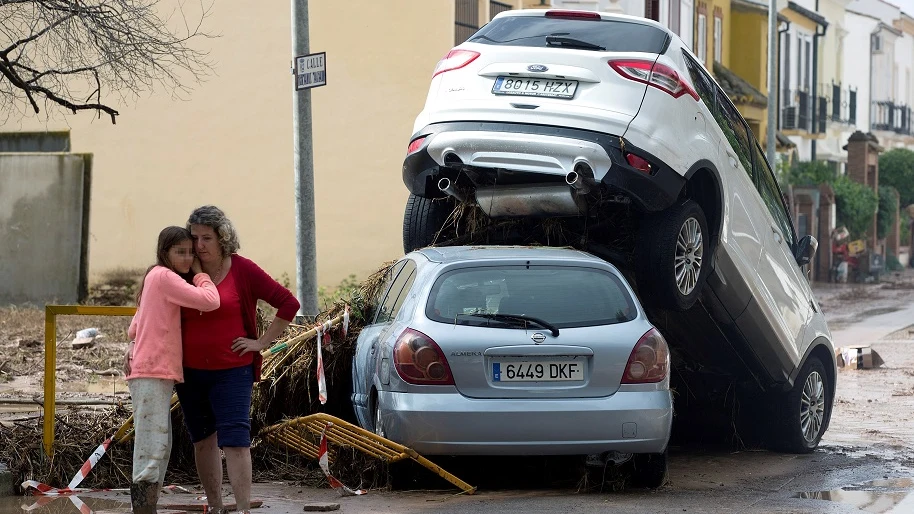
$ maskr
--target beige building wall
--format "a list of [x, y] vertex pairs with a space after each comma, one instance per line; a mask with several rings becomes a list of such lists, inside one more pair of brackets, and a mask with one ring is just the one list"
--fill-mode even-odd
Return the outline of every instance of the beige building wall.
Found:
[[[216, 2], [204, 28], [222, 37], [196, 41], [197, 48], [208, 51], [215, 64], [213, 76], [181, 100], [161, 91], [115, 107], [121, 112], [116, 125], [87, 113], [44, 120], [34, 116], [9, 119], [0, 130], [71, 129], [72, 151], [94, 153], [89, 252], [91, 278], [116, 267], [144, 267], [154, 260], [155, 239], [160, 229], [171, 224], [183, 225], [191, 209], [210, 202], [223, 208], [239, 228], [243, 254], [252, 258], [274, 276], [295, 276], [295, 217], [293, 184], [292, 111], [293, 79], [291, 74], [290, 7], [288, 2]], [[434, 65], [454, 43], [454, 2], [446, 0], [389, 0], [385, 2], [344, 2], [337, 0], [310, 0], [311, 51], [327, 51], [327, 86], [312, 90], [318, 283], [332, 286], [351, 273], [361, 276], [402, 253], [402, 215], [407, 193], [401, 179], [401, 166], [415, 115], [422, 109]]]

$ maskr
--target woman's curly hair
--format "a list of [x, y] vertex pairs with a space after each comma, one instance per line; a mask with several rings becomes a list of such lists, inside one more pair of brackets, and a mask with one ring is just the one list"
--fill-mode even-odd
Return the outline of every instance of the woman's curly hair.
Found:
[[188, 219], [186, 227], [189, 231], [192, 225], [198, 224], [211, 227], [216, 233], [223, 254], [227, 256], [236, 253], [240, 248], [240, 242], [236, 231], [233, 225], [220, 208], [210, 205], [195, 208]]

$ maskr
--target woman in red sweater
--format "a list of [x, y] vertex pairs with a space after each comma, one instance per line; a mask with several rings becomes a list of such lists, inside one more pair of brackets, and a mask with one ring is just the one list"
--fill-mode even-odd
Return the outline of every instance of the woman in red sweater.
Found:
[[[128, 330], [130, 341], [124, 363], [134, 411], [134, 452], [131, 491], [131, 501], [134, 514], [155, 514], [159, 491], [163, 484], [171, 447], [171, 427], [170, 402], [174, 385], [183, 381], [180, 309], [185, 306], [203, 312], [219, 308], [220, 298], [215, 285], [194, 257], [190, 232], [180, 227], [167, 227], [159, 233], [156, 264], [148, 269], [137, 294], [137, 311]], [[186, 276], [193, 270], [193, 285], [180, 275]]]
[[[223, 471], [219, 448], [224, 452], [228, 476], [239, 512], [248, 512], [250, 508], [250, 491], [252, 478], [250, 447], [250, 411], [253, 382], [260, 380], [261, 352], [281, 335], [299, 310], [299, 303], [292, 294], [253, 262], [236, 253], [240, 246], [235, 229], [223, 212], [215, 206], [205, 206], [192, 211], [187, 226], [193, 237], [195, 251], [204, 271], [211, 275], [221, 297], [221, 306], [210, 313], [190, 308], [181, 311], [185, 382], [176, 388], [188, 430], [194, 444], [196, 468], [207, 497], [210, 510], [219, 513], [224, 509], [221, 492]], [[278, 310], [276, 316], [263, 335], [258, 334], [256, 322], [257, 300], [263, 300]]]

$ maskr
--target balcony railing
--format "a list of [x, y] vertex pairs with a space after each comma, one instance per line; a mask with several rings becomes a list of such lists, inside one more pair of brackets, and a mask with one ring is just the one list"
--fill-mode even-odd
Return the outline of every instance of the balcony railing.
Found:
[[[841, 84], [832, 83], [830, 84], [821, 84], [820, 89], [825, 95], [827, 117], [827, 121], [850, 125], [856, 125], [856, 115], [857, 91], [848, 87], [844, 88]], [[821, 116], [821, 107], [816, 116]]]
[[512, 5], [492, 0], [490, 0], [490, 4], [489, 11], [490, 19], [495, 17], [499, 13], [512, 9]]
[[903, 104], [897, 104], [892, 101], [873, 101], [871, 109], [871, 126], [873, 130], [890, 131], [904, 135], [912, 135], [911, 119], [912, 113], [912, 108]]

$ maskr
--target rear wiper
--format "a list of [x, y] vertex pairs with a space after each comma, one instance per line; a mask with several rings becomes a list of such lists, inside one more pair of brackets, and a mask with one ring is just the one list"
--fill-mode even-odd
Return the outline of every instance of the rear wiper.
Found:
[[553, 45], [565, 47], [589, 50], [606, 50], [606, 48], [589, 42], [573, 38], [551, 35], [546, 37], [546, 41], [547, 45]]
[[470, 314], [460, 314], [466, 316], [471, 316], [502, 321], [509, 321], [529, 323], [533, 323], [538, 325], [551, 331], [552, 335], [555, 337], [559, 337], [559, 330], [555, 325], [538, 318], [524, 315], [496, 313], [474, 313]]

